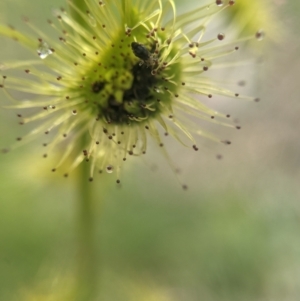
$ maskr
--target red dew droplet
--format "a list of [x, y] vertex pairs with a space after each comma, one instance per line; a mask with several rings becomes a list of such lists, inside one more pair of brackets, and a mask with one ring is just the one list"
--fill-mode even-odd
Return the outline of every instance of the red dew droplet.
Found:
[[187, 190], [188, 188], [189, 187], [185, 184], [182, 185], [183, 190]]
[[223, 40], [225, 38], [225, 34], [223, 33], [219, 33], [217, 37], [219, 41], [220, 40]]
[[1, 150], [1, 153], [5, 154], [9, 152], [9, 149], [5, 148]]

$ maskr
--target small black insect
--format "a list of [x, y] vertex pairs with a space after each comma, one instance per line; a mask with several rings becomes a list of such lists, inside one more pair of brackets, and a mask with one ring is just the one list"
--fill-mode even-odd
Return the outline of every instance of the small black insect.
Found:
[[136, 57], [140, 58], [141, 60], [146, 61], [151, 57], [151, 54], [149, 50], [143, 45], [136, 42], [132, 42], [131, 45], [132, 50]]
[[132, 42], [131, 45], [132, 50], [135, 56], [142, 60], [142, 63], [140, 63], [141, 66], [144, 62], [147, 66], [155, 66], [153, 65], [157, 64], [157, 58], [142, 44], [136, 42]]

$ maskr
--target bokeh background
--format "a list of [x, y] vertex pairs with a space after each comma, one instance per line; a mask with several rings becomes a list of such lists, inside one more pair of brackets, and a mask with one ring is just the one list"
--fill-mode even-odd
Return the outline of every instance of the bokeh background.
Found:
[[[300, 92], [300, 43], [297, 29], [300, 25], [299, 0], [285, 1], [270, 1], [269, 13], [276, 14], [280, 37], [277, 41], [265, 39], [265, 46], [256, 51], [246, 51], [250, 63], [237, 71], [231, 68], [236, 89], [261, 98], [261, 102], [255, 103], [234, 99], [216, 100], [213, 106], [238, 118], [243, 128], [238, 132], [207, 124], [206, 129], [233, 141], [232, 145], [226, 146], [199, 139], [200, 150], [196, 153], [170, 140], [166, 143], [176, 164], [181, 168], [180, 179], [190, 187], [184, 191], [166, 162], [153, 147], [145, 158], [125, 167], [120, 188], [115, 187], [114, 178], [103, 176], [93, 182], [99, 201], [96, 205], [98, 250], [101, 266], [101, 301], [197, 301], [250, 300], [295, 301], [300, 299]], [[76, 183], [74, 178], [64, 179], [50, 172], [51, 163], [42, 159], [42, 147], [40, 141], [23, 147], [7, 155], [0, 156], [0, 300], [46, 300], [47, 294], [62, 290], [71, 277], [76, 245]], [[22, 28], [21, 16], [26, 16], [45, 31], [49, 30], [46, 21], [54, 9], [65, 4], [63, 0], [44, 1], [2, 0], [0, 4], [0, 21]], [[13, 141], [20, 131], [14, 111], [0, 109], [0, 147]], [[28, 54], [11, 41], [1, 39], [0, 63], [8, 59], [27, 58]], [[246, 80], [246, 87], [237, 86], [237, 80]], [[221, 161], [215, 157], [222, 153]]]

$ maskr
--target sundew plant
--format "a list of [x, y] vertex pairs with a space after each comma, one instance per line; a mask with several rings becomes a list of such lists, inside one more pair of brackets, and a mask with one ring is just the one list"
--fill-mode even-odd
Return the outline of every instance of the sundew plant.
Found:
[[1, 151], [5, 153], [33, 140], [39, 139], [45, 150], [42, 156], [46, 158], [56, 151], [61, 155], [51, 170], [67, 177], [76, 167], [80, 174], [78, 183], [79, 219], [78, 281], [75, 286], [76, 298], [70, 296], [70, 300], [90, 300], [96, 296], [98, 267], [93, 235], [93, 212], [91, 186], [89, 181], [93, 181], [96, 172], [114, 173], [116, 182], [120, 184], [120, 172], [124, 161], [148, 154], [148, 143], [150, 138], [169, 159], [163, 140], [165, 135], [177, 139], [179, 147], [189, 147], [193, 152], [199, 149], [196, 143], [197, 135], [230, 145], [230, 140], [216, 138], [198, 127], [197, 119], [239, 129], [235, 123], [230, 121], [229, 115], [220, 113], [204, 104], [201, 100], [219, 95], [258, 102], [257, 98], [244, 96], [223, 87], [209, 73], [219, 62], [236, 53], [243, 42], [252, 39], [262, 40], [263, 32], [259, 29], [235, 42], [227, 38], [224, 28], [213, 37], [207, 35], [207, 29], [227, 10], [239, 5], [239, 1], [227, 0], [215, 0], [205, 4], [194, 4], [190, 11], [179, 13], [173, 0], [118, 0], [114, 1], [78, 0], [68, 0], [66, 9], [56, 10], [53, 18], [48, 20], [48, 26], [54, 30], [52, 35], [46, 35], [40, 27], [24, 18], [24, 22], [31, 34], [7, 25], [0, 25], [0, 36], [14, 40], [17, 46], [27, 48], [33, 59], [21, 61], [1, 61], [0, 67], [2, 79], [0, 91], [6, 96], [1, 98], [1, 109], [14, 109], [21, 127], [29, 127], [27, 134], [16, 137], [16, 141]]
[[[68, 0], [69, 12], [63, 9], [56, 11], [54, 20], [48, 20], [48, 25], [54, 29], [51, 37], [44, 34], [42, 30], [27, 20], [23, 21], [32, 31], [31, 35], [25, 34], [14, 28], [0, 25], [0, 34], [14, 40], [32, 53], [32, 60], [22, 61], [2, 62], [1, 67], [3, 80], [0, 86], [10, 102], [1, 104], [6, 108], [15, 109], [22, 127], [32, 122], [32, 129], [27, 135], [16, 137], [16, 143], [2, 150], [6, 152], [43, 135], [44, 157], [49, 156], [57, 148], [61, 153], [60, 158], [51, 171], [59, 171], [66, 177], [82, 162], [88, 161], [89, 169], [89, 181], [93, 180], [95, 171], [114, 173], [119, 184], [122, 164], [129, 158], [146, 154], [148, 141], [152, 139], [164, 149], [163, 135], [170, 135], [191, 149], [198, 150], [195, 137], [200, 135], [227, 144], [231, 143], [225, 139], [218, 139], [208, 134], [195, 123], [191, 121], [192, 117], [232, 127], [237, 127], [228, 121], [228, 116], [204, 105], [201, 99], [217, 95], [254, 100], [254, 98], [242, 96], [222, 87], [206, 74], [214, 65], [215, 60], [235, 53], [239, 48], [237, 41], [227, 41], [223, 32], [212, 38], [207, 39], [205, 35], [207, 28], [213, 20], [218, 18], [223, 11], [239, 4], [234, 1], [214, 1], [204, 6], [197, 6], [191, 11], [179, 15], [173, 1], [136, 1], [132, 0], [114, 1], [83, 1], [79, 4]], [[23, 99], [15, 99], [13, 91], [20, 91], [24, 93]], [[254, 33], [243, 40], [255, 38]], [[256, 36], [261, 38], [261, 32], [257, 32]]]

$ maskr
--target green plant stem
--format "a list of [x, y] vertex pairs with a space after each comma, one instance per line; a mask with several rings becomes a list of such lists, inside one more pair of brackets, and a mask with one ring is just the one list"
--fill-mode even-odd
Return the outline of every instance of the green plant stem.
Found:
[[[93, 204], [93, 185], [88, 180], [90, 176], [89, 170], [90, 164], [84, 161], [78, 167], [77, 199], [78, 237], [78, 259], [77, 263], [78, 265], [77, 269], [76, 294], [75, 301], [92, 301], [96, 298], [98, 281], [98, 266], [96, 253], [95, 234], [95, 218]], [[84, 14], [87, 12], [87, 7], [84, 0], [73, 0], [72, 3]], [[71, 6], [69, 6], [70, 12], [73, 18], [77, 20], [80, 24], [85, 25], [85, 21], [76, 10]], [[86, 148], [88, 137], [88, 132], [82, 139], [80, 144], [82, 149]]]
[[95, 219], [93, 201], [93, 195], [92, 191], [93, 185], [88, 181], [89, 177], [89, 164], [84, 161], [79, 167], [78, 184], [77, 182], [78, 192], [78, 202], [77, 206], [78, 214], [78, 240], [79, 244], [78, 257], [78, 273], [77, 296], [76, 300], [81, 301], [86, 301], [93, 300], [96, 293], [98, 281], [98, 268], [95, 241]]

